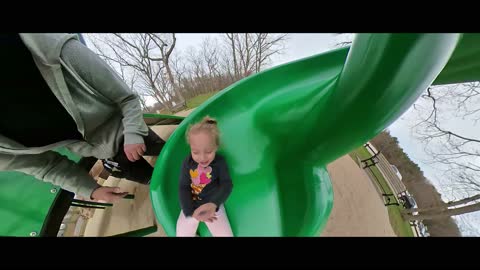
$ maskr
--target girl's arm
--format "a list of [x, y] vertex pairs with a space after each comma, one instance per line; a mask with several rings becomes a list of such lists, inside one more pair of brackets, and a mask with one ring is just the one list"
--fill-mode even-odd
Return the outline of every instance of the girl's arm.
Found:
[[185, 160], [182, 166], [181, 173], [180, 172], [179, 191], [179, 196], [181, 207], [185, 216], [187, 217], [192, 215], [194, 211], [193, 201], [190, 184], [191, 184], [191, 180], [189, 176], [189, 172], [187, 164], [187, 160]]

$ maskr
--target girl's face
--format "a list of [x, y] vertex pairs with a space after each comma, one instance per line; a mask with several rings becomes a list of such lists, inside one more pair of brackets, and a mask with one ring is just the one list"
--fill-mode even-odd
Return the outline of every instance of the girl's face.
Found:
[[201, 131], [196, 133], [190, 134], [189, 138], [189, 142], [192, 156], [193, 160], [203, 167], [207, 167], [214, 159], [218, 147], [216, 146], [214, 138], [207, 131]]

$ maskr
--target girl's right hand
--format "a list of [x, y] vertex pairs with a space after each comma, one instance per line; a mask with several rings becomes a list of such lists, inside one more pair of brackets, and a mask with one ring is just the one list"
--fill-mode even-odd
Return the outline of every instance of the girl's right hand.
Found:
[[208, 222], [211, 223], [217, 220], [217, 218], [215, 215], [205, 220], [204, 221], [204, 222]]
[[216, 213], [215, 211], [216, 207], [216, 205], [212, 203], [208, 203], [201, 206], [194, 211], [193, 216], [193, 217], [199, 221], [206, 222], [214, 222], [217, 218], [215, 217]]
[[215, 213], [209, 213], [205, 211], [204, 212], [196, 213], [193, 214], [193, 217], [199, 221], [202, 222], [212, 222], [216, 220], [217, 219], [215, 215]]

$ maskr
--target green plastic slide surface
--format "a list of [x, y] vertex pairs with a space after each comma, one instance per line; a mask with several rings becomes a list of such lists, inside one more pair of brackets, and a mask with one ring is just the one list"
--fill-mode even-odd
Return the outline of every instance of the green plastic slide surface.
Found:
[[[47, 217], [60, 191], [59, 187], [53, 185], [49, 183], [39, 181], [33, 177], [19, 172], [0, 172], [0, 236], [15, 236], [19, 237], [40, 236]], [[61, 154], [66, 156], [74, 162], [78, 162], [80, 158], [64, 148], [56, 150]]]
[[[446, 65], [458, 43], [463, 51], [470, 48], [460, 34], [359, 34], [350, 48], [339, 49], [276, 67], [247, 78], [225, 89], [198, 108], [182, 122], [169, 139], [157, 162], [151, 186], [152, 201], [156, 214], [168, 236], [174, 236], [176, 221], [180, 211], [178, 196], [178, 178], [182, 161], [189, 152], [184, 135], [188, 125], [207, 115], [217, 118], [222, 135], [222, 147], [220, 151], [227, 159], [234, 184], [233, 192], [225, 205], [235, 236], [319, 236], [327, 221], [332, 207], [333, 193], [326, 165], [372, 138], [401, 116], [434, 81]], [[478, 68], [472, 65], [467, 77], [454, 76], [452, 69], [444, 74], [444, 81], [478, 79]], [[202, 223], [199, 232], [201, 236], [208, 236], [209, 232]], [[467, 60], [471, 63], [479, 63], [478, 58]], [[460, 63], [450, 62], [451, 67], [457, 67]], [[455, 55], [462, 56], [462, 51], [457, 51]]]
[[448, 84], [477, 81], [480, 80], [480, 34], [467, 33], [462, 35], [461, 39], [448, 63], [434, 82], [433, 85]]
[[50, 190], [57, 187], [50, 184], [41, 182], [30, 176], [17, 172], [0, 172], [0, 236], [39, 236], [48, 212], [58, 193]]

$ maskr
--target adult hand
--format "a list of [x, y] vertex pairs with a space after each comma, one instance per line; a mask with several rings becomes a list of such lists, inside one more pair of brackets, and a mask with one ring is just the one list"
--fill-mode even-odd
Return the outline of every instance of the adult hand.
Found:
[[120, 188], [118, 187], [109, 187], [103, 186], [94, 190], [91, 195], [91, 199], [105, 201], [109, 203], [113, 203], [118, 201], [124, 197], [129, 193], [127, 192], [121, 192]]
[[144, 144], [125, 144], [124, 147], [124, 151], [129, 161], [133, 162], [140, 159], [145, 152], [146, 150], [146, 145]]

